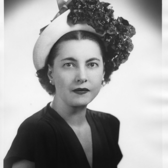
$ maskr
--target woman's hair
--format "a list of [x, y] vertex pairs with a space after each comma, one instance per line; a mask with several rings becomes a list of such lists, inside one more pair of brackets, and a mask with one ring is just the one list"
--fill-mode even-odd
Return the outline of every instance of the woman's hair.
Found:
[[107, 84], [110, 80], [110, 76], [114, 70], [113, 65], [109, 59], [110, 58], [109, 55], [111, 53], [107, 53], [103, 42], [102, 41], [97, 35], [90, 32], [84, 31], [72, 31], [62, 36], [54, 45], [50, 51], [50, 52], [46, 60], [45, 65], [44, 67], [36, 72], [39, 79], [39, 81], [44, 89], [51, 95], [53, 95], [56, 93], [55, 86], [50, 83], [48, 76], [48, 65], [53, 66], [54, 62], [54, 60], [56, 57], [58, 53], [59, 48], [59, 44], [62, 42], [70, 40], [78, 40], [87, 39], [91, 40], [95, 42], [99, 45], [103, 59], [104, 65], [104, 82], [102, 83]]

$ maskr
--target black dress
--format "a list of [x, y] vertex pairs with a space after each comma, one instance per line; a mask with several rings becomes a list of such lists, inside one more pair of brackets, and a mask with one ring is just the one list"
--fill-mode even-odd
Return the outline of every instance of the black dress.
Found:
[[[47, 106], [24, 121], [19, 128], [16, 136], [4, 160], [4, 168], [11, 168], [13, 163], [24, 159], [35, 162], [35, 168], [90, 168], [89, 164], [81, 144], [76, 135], [72, 129], [60, 115], [53, 109], [52, 109], [49, 104]], [[93, 168], [117, 168], [117, 165], [122, 158], [122, 154], [118, 145], [119, 127], [119, 120], [112, 115], [106, 113], [98, 112], [87, 109], [86, 118], [91, 128], [93, 149]]]

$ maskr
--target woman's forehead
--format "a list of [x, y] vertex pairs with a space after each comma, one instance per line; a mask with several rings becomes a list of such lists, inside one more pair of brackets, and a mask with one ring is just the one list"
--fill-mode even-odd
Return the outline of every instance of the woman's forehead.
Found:
[[83, 39], [79, 40], [70, 40], [61, 42], [58, 46], [58, 51], [56, 59], [59, 60], [65, 59], [68, 58], [74, 58], [76, 60], [87, 60], [93, 58], [102, 59], [101, 49], [100, 48], [97, 42], [96, 42], [92, 40], [86, 39]]

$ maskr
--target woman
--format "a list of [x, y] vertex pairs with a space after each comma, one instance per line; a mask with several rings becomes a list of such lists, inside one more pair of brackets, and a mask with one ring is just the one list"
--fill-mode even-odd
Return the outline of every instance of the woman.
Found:
[[110, 81], [110, 76], [113, 71], [118, 69], [119, 65], [127, 59], [132, 48], [132, 44], [130, 38], [135, 34], [135, 30], [127, 21], [122, 18], [114, 19], [112, 10], [108, 3], [100, 2], [96, 0], [76, 0], [65, 3], [60, 2], [60, 12], [54, 19], [50, 25], [42, 29], [42, 33], [36, 43], [34, 50], [34, 64], [37, 71], [37, 75], [42, 86], [46, 89], [48, 93], [54, 96], [53, 101], [41, 110], [24, 121], [19, 128], [18, 132], [6, 157], [4, 163], [4, 168], [48, 168], [53, 167], [64, 168], [90, 168], [88, 167], [96, 168], [103, 167], [116, 168], [122, 156], [118, 143], [119, 129], [119, 120], [112, 115], [87, 109], [87, 105], [96, 97], [103, 85]]

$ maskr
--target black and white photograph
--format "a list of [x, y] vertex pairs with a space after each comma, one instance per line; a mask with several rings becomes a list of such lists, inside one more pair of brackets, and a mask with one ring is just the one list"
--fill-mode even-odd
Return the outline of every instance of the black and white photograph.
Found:
[[1, 126], [0, 131], [0, 159], [0, 167], [7, 168], [166, 168], [168, 153], [168, 136], [167, 132], [168, 124], [167, 106], [168, 102], [168, 59], [166, 55], [166, 42], [168, 33], [165, 26], [168, 22], [165, 15], [167, 12], [166, 3], [161, 0], [6, 0], [1, 3], [3, 6], [1, 27], [0, 64], [1, 68], [0, 103], [1, 112], [0, 117]]

